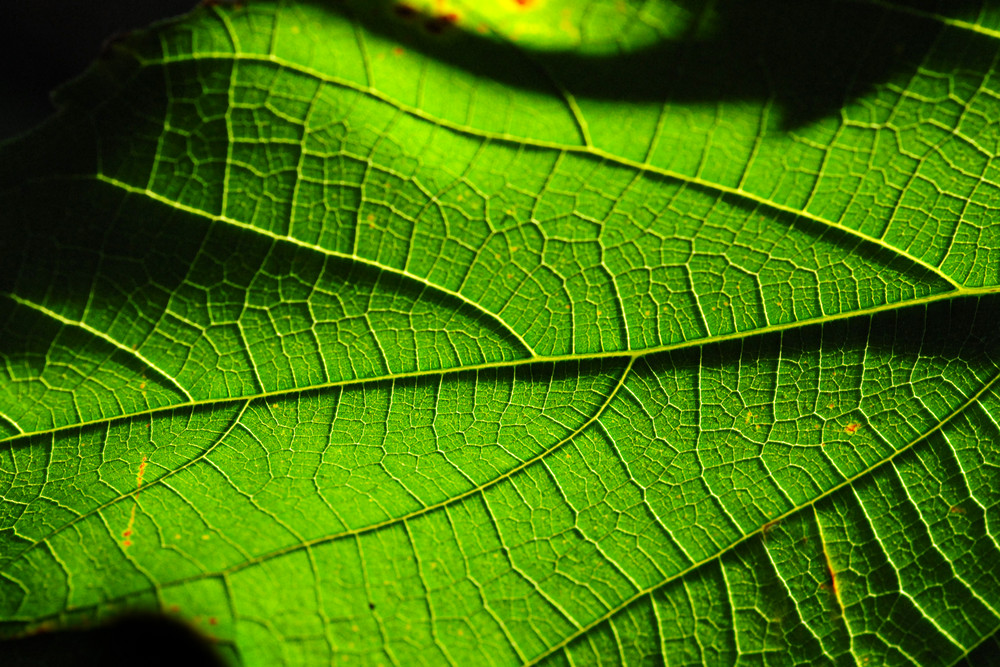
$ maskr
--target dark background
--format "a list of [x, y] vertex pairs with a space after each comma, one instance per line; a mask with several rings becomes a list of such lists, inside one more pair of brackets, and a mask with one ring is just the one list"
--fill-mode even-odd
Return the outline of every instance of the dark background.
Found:
[[155, 21], [186, 12], [196, 5], [199, 0], [18, 0], [4, 2], [0, 22], [0, 141], [29, 129], [54, 111], [48, 95], [53, 88], [81, 73], [98, 55], [105, 40], [116, 33], [146, 26]]

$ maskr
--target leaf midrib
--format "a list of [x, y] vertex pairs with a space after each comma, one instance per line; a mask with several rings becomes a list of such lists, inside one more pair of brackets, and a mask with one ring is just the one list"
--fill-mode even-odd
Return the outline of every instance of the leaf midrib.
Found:
[[[17, 434], [0, 439], [0, 446], [28, 438], [56, 434], [61, 432], [165, 413], [181, 409], [197, 408], [215, 405], [220, 406], [245, 401], [280, 398], [302, 393], [406, 379], [448, 375], [489, 370], [499, 370], [539, 364], [577, 363], [615, 359], [637, 360], [647, 356], [733, 341], [753, 338], [786, 331], [823, 325], [854, 318], [866, 318], [881, 313], [898, 311], [927, 305], [942, 301], [1000, 293], [1000, 286], [959, 290], [822, 317], [769, 326], [747, 332], [734, 332], [701, 339], [695, 339], [634, 351], [616, 351], [554, 355], [540, 355], [528, 358], [451, 367], [398, 372], [362, 378], [354, 378], [237, 396], [197, 399], [99, 419], [87, 420]], [[4, 292], [2, 296], [17, 303], [29, 304], [24, 298]], [[64, 320], [55, 320], [64, 325]]]
[[[574, 623], [578, 628], [538, 655], [524, 662], [525, 666], [537, 664], [637, 601], [705, 566], [716, 561], [742, 544], [762, 534], [767, 527], [780, 522], [803, 510], [814, 507], [819, 502], [875, 472], [943, 428], [1000, 382], [999, 370], [973, 395], [930, 428], [882, 459], [818, 494], [815, 498], [782, 512], [708, 557], [694, 562], [650, 586], [643, 588], [599, 616], [584, 624]], [[160, 587], [177, 586], [211, 577], [228, 576], [248, 567], [285, 555], [351, 537], [355, 537], [405, 522], [481, 493], [550, 455], [598, 420], [623, 386], [636, 360], [645, 355], [636, 355], [630, 358], [613, 390], [587, 421], [550, 447], [501, 475], [463, 493], [395, 518], [288, 546], [253, 557], [224, 569], [156, 583]], [[245, 399], [245, 404], [213, 446], [191, 461], [153, 481], [146, 488], [160, 483], [205, 458], [237, 424], [252, 400]], [[76, 518], [30, 546], [11, 560], [15, 560], [69, 526], [138, 493], [134, 491], [117, 498]], [[132, 591], [103, 601], [102, 604], [128, 598], [136, 592]]]

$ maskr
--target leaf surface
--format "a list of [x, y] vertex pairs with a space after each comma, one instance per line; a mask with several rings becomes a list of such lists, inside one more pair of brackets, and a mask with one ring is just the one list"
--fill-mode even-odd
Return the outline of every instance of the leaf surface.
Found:
[[479, 4], [267, 3], [209, 7], [116, 44], [85, 76], [60, 92], [61, 113], [29, 136], [1, 148], [0, 195], [6, 241], [0, 248], [0, 620], [7, 635], [149, 609], [182, 615], [215, 636], [232, 662], [246, 664], [587, 664], [595, 663], [952, 664], [994, 644], [1000, 621], [997, 467], [1000, 463], [1000, 257], [997, 9], [954, 3], [946, 16], [916, 3], [837, 3], [499, 2]]

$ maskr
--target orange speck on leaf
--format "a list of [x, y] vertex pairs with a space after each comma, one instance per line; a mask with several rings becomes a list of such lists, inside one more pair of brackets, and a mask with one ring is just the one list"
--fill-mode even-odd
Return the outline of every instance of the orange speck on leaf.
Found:
[[147, 457], [143, 456], [138, 470], [137, 479], [137, 494], [142, 484], [144, 472], [146, 468], [147, 462]]
[[398, 47], [393, 48], [392, 53], [397, 56], [401, 55], [404, 53], [404, 49], [400, 47], [396, 46]]
[[125, 530], [122, 534], [125, 539], [122, 542], [123, 547], [128, 547], [133, 544], [129, 537], [133, 534], [133, 530], [135, 519], [135, 513], [136, 507], [133, 503], [128, 524]]
[[[133, 544], [130, 537], [133, 533], [137, 505], [133, 504], [130, 513], [130, 517], [126, 528], [122, 534], [124, 538], [122, 545], [124, 547], [129, 547]], [[147, 457], [143, 456], [141, 460], [137, 474], [135, 498], [137, 498], [141, 490], [144, 472], [147, 464]]]
[[962, 515], [966, 515], [966, 510], [960, 506], [956, 505], [949, 508], [949, 513], [953, 514]]
[[850, 423], [845, 427], [845, 431], [848, 435], [852, 435], [860, 428], [860, 424], [856, 423]]
[[56, 629], [56, 625], [50, 621], [45, 621], [24, 633], [25, 637], [35, 636], [49, 632]]
[[211, 617], [207, 620], [209, 624], [215, 626], [218, 622], [216, 618], [215, 617]]
[[838, 613], [842, 616], [844, 608], [840, 598], [839, 583], [837, 580], [836, 570], [825, 540], [820, 531], [820, 538], [825, 566], [828, 578], [827, 581], [820, 584], [820, 588], [832, 592]]

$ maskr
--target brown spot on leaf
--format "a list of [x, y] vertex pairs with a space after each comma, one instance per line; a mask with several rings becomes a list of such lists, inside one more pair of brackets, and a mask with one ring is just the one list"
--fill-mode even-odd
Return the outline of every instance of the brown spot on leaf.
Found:
[[409, 5], [402, 3], [395, 5], [393, 10], [396, 16], [408, 20], [416, 17], [418, 13], [416, 9]]
[[449, 13], [428, 19], [425, 23], [424, 26], [427, 31], [433, 34], [441, 34], [458, 22], [458, 15], [454, 13]]
[[771, 531], [779, 524], [779, 520], [775, 519], [765, 524], [762, 528], [762, 538], [766, 541]]

